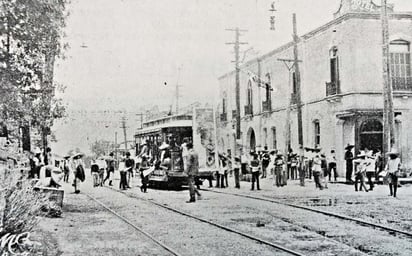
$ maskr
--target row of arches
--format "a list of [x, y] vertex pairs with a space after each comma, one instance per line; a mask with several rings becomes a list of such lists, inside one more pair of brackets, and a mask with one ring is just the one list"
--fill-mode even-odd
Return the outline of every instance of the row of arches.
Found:
[[[371, 150], [378, 150], [382, 151], [383, 137], [383, 126], [382, 121], [378, 118], [368, 118], [362, 121], [358, 127], [358, 135], [356, 139], [356, 144], [358, 144], [358, 148], [361, 149], [367, 148]], [[255, 130], [251, 127], [249, 127], [246, 137], [246, 146], [251, 150], [256, 150], [257, 142], [257, 136]], [[320, 143], [320, 121], [316, 120], [315, 124], [318, 124], [314, 130], [314, 136], [316, 139], [316, 143]]]

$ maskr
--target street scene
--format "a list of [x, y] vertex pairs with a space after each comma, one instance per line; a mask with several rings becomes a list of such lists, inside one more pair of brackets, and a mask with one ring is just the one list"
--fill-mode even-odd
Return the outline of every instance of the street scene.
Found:
[[405, 0], [212, 0], [205, 1], [63, 0], [0, 0], [0, 255], [180, 255], [412, 255], [412, 78], [411, 55], [412, 29], [412, 2]]

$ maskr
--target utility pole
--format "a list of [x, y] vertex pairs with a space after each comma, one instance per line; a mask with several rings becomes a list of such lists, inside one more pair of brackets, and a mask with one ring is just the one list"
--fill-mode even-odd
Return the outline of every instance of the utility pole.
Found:
[[121, 121], [122, 126], [120, 128], [124, 129], [123, 130], [124, 137], [125, 149], [127, 152], [127, 140], [126, 127], [127, 129], [126, 124], [126, 119], [124, 116]]
[[382, 53], [383, 75], [383, 97], [384, 101], [383, 118], [384, 127], [383, 128], [383, 155], [390, 151], [395, 144], [394, 127], [394, 113], [393, 98], [392, 87], [390, 79], [389, 52], [389, 26], [387, 8], [387, 0], [381, 0], [381, 12], [382, 34], [383, 41], [382, 42]]
[[301, 81], [299, 65], [298, 48], [299, 36], [298, 38], [297, 32], [297, 28], [296, 15], [294, 12], [293, 17], [293, 35], [294, 47], [293, 51], [294, 55], [294, 64], [296, 84], [296, 96], [295, 94], [296, 100], [297, 109], [298, 121], [298, 139], [299, 149], [303, 149], [303, 133], [302, 114], [301, 93]]
[[180, 93], [180, 89], [181, 85], [179, 85], [180, 73], [181, 67], [179, 67], [178, 70], [178, 76], [176, 84], [175, 92], [176, 102], [176, 115], [178, 114], [179, 110], [179, 103]]
[[246, 43], [248, 42], [240, 42], [240, 38], [241, 34], [240, 32], [247, 32], [247, 30], [241, 29], [240, 30], [237, 26], [235, 29], [226, 29], [226, 31], [234, 31], [235, 33], [235, 41], [233, 42], [225, 43], [228, 45], [234, 45], [235, 61], [234, 60], [235, 66], [235, 77], [236, 88], [235, 92], [236, 104], [236, 138], [238, 141], [241, 137], [241, 130], [240, 109], [240, 55], [239, 57], [240, 51], [240, 45], [248, 44]]

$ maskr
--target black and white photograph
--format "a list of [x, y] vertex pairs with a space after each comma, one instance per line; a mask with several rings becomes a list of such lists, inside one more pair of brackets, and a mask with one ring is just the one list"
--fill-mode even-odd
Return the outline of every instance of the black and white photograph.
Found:
[[193, 256], [287, 256], [411, 256], [412, 249], [412, 0], [0, 0], [0, 256]]

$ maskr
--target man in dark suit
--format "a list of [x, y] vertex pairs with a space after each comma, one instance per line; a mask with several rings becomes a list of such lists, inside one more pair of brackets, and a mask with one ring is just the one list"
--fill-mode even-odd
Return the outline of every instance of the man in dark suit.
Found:
[[192, 143], [187, 143], [187, 145], [186, 146], [188, 150], [187, 163], [185, 167], [185, 171], [188, 176], [190, 199], [187, 203], [192, 203], [196, 201], [196, 194], [198, 195], [198, 199], [200, 199], [201, 195], [199, 191], [197, 189], [195, 185], [195, 178], [198, 174], [199, 169], [198, 154], [194, 151]]

